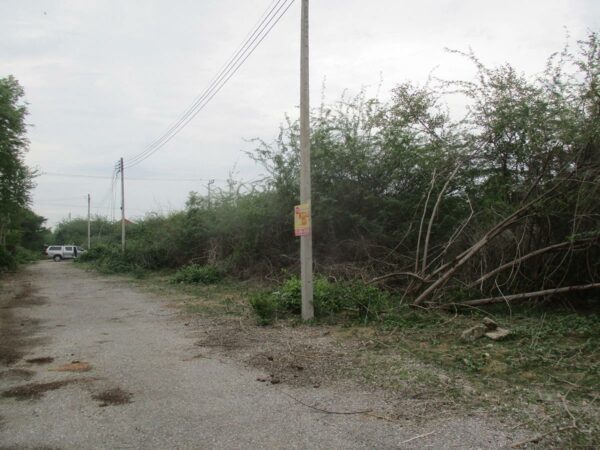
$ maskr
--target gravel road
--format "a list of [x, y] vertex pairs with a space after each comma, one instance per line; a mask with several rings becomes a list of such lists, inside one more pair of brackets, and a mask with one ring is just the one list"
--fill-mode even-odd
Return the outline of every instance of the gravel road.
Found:
[[0, 448], [217, 448], [221, 449], [264, 448], [504, 448], [519, 438], [492, 420], [465, 417], [425, 424], [389, 422], [367, 414], [328, 414], [304, 405], [326, 405], [341, 412], [355, 412], [372, 408], [367, 392], [341, 392], [334, 388], [301, 388], [257, 382], [265, 374], [226, 359], [200, 356], [193, 337], [178, 312], [157, 296], [138, 291], [119, 280], [84, 271], [69, 262], [43, 261], [30, 266], [21, 273], [5, 280], [0, 299], [0, 323], [4, 359], [0, 359]]

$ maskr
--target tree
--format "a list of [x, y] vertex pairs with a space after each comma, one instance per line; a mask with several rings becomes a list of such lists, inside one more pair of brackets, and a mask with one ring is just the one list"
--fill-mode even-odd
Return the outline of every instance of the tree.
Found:
[[26, 126], [25, 119], [27, 115], [27, 108], [23, 100], [24, 92], [16, 79], [12, 76], [0, 79], [0, 247], [6, 247], [6, 237], [22, 209], [26, 208], [30, 200], [29, 196], [32, 186], [32, 173], [24, 163], [24, 155], [28, 148], [28, 141], [26, 137]]

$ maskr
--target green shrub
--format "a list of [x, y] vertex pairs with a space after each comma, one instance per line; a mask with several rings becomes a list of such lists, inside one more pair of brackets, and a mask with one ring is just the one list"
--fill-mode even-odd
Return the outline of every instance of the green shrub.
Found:
[[222, 270], [215, 266], [208, 265], [204, 266], [196, 264], [185, 266], [178, 270], [172, 279], [172, 282], [176, 283], [197, 284], [212, 284], [217, 283], [222, 280], [224, 274]]
[[18, 246], [15, 253], [15, 259], [18, 264], [26, 264], [41, 259], [41, 253], [37, 252]]
[[127, 273], [135, 271], [137, 266], [135, 262], [135, 258], [127, 252], [123, 253], [119, 246], [113, 245], [99, 245], [92, 248], [87, 252], [81, 255], [76, 261], [89, 262], [93, 264], [100, 272], [108, 274]]
[[259, 293], [251, 296], [249, 300], [251, 306], [258, 317], [260, 325], [269, 325], [277, 318], [278, 308], [277, 302], [273, 296], [267, 293]]
[[15, 270], [17, 266], [17, 262], [14, 256], [4, 247], [0, 245], [0, 272], [5, 271], [11, 271]]
[[[331, 317], [344, 312], [366, 321], [377, 318], [379, 314], [392, 305], [391, 296], [386, 292], [360, 282], [332, 282], [324, 277], [318, 277], [314, 280], [313, 293], [313, 300], [316, 318]], [[272, 320], [276, 315], [299, 314], [301, 310], [301, 280], [297, 277], [292, 277], [281, 284], [278, 289], [269, 293], [258, 294], [250, 299], [250, 303], [261, 320]]]

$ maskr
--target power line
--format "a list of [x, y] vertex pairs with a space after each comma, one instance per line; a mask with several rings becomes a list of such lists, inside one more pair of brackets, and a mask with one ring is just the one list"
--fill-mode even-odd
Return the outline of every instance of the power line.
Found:
[[[279, 6], [278, 13], [280, 9], [282, 0], [277, 0], [277, 2], [268, 9], [254, 27], [252, 32], [247, 36], [236, 52], [220, 70], [215, 78], [211, 81], [206, 89], [196, 98], [192, 104], [169, 129], [160, 137], [139, 154], [129, 159], [128, 165], [133, 165], [139, 163], [148, 157], [165, 144], [184, 127], [190, 121], [186, 121], [194, 112], [223, 79], [248, 49], [248, 44], [255, 42], [257, 32], [265, 30], [263, 26], [266, 20]], [[269, 23], [273, 18], [271, 16]]]
[[173, 131], [185, 120], [206, 94], [207, 90], [220, 78], [224, 71], [228, 69], [235, 58], [247, 44], [249, 40], [256, 32], [262, 22], [273, 10], [274, 8], [281, 0], [274, 1], [269, 8], [267, 8], [261, 17], [244, 39], [236, 52], [220, 69], [215, 77], [211, 81], [206, 89], [201, 94], [196, 97], [192, 103], [179, 117], [166, 132], [144, 149], [142, 152], [130, 159], [133, 162], [156, 145], [158, 145], [165, 136]]
[[56, 173], [54, 172], [42, 172], [37, 175], [40, 176], [52, 176], [70, 178], [83, 178], [104, 179], [110, 179], [111, 177], [95, 175], [79, 174]]
[[[45, 206], [66, 207], [73, 208], [87, 209], [87, 203], [78, 205], [76, 204], [65, 203], [43, 202], [42, 205]], [[103, 206], [92, 206], [91, 208], [96, 211], [109, 211], [110, 208], [106, 206], [102, 207]], [[132, 208], [128, 208], [128, 210], [132, 210], [142, 212], [146, 212], [152, 210], [150, 209]]]
[[[204, 178], [165, 178], [143, 177], [135, 177], [133, 178], [127, 178], [128, 181], [146, 181], [169, 182], [200, 182], [204, 181], [207, 182], [213, 179], [224, 182], [229, 181], [226, 179]], [[45, 175], [58, 177], [73, 178], [88, 178], [110, 180], [114, 179], [116, 173], [111, 176], [88, 175], [84, 174], [73, 174], [61, 173], [47, 172], [43, 172], [39, 174], [40, 176]]]
[[269, 8], [253, 31], [230, 60], [225, 65], [205, 90], [198, 96], [194, 102], [166, 132], [141, 152], [128, 160], [126, 168], [132, 167], [139, 164], [160, 149], [182, 130], [212, 99], [238, 70], [266, 37], [291, 6], [295, 0], [277, 0], [273, 6]]

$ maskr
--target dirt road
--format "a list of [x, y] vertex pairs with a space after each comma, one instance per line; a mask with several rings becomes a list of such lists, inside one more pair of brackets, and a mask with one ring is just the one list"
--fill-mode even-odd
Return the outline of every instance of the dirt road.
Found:
[[[165, 300], [136, 290], [123, 282], [84, 271], [69, 262], [56, 263], [44, 261], [31, 266], [19, 274], [5, 279], [0, 298], [0, 448], [367, 448], [504, 448], [518, 438], [493, 421], [461, 417], [430, 423], [401, 423], [382, 420], [368, 410], [377, 411], [369, 392], [345, 392], [334, 387], [297, 387], [259, 382], [264, 373], [227, 359], [201, 354], [184, 317]], [[329, 409], [353, 414], [331, 414], [317, 410], [311, 405], [330, 405]]]

